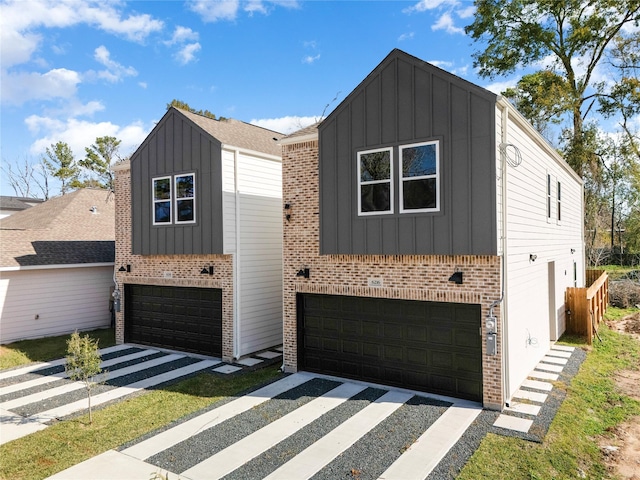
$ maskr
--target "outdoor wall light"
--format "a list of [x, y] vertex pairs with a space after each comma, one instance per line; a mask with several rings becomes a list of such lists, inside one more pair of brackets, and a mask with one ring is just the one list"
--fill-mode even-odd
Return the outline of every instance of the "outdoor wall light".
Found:
[[577, 249], [571, 248], [571, 254], [575, 254], [576, 250]]
[[212, 266], [206, 266], [201, 269], [200, 274], [204, 274], [213, 275], [214, 271], [214, 267]]
[[291, 211], [291, 204], [289, 203], [285, 203], [284, 208], [286, 212], [285, 217], [288, 222], [290, 222], [291, 216], [290, 209]]
[[131, 265], [129, 264], [127, 264], [125, 268], [125, 266], [121, 266], [118, 270], [120, 272], [131, 272]]
[[454, 273], [449, 277], [448, 281], [453, 282], [456, 284], [463, 284], [463, 272], [459, 271], [458, 271]]
[[537, 255], [533, 254], [530, 254], [529, 259], [530, 262], [535, 262], [537, 258]]
[[310, 269], [308, 268], [304, 268], [302, 269], [301, 269], [297, 272], [296, 277], [303, 277], [307, 279], [310, 278]]

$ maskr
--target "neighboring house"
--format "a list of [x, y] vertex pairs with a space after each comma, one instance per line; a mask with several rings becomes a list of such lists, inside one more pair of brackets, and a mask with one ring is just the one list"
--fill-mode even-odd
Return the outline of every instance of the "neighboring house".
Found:
[[70, 333], [76, 330], [87, 330], [109, 326], [111, 319], [109, 308], [110, 290], [113, 286], [113, 270], [115, 250], [114, 233], [115, 203], [112, 193], [104, 190], [82, 189], [47, 201], [0, 220], [0, 344], [18, 340]]
[[485, 407], [500, 410], [565, 329], [564, 292], [566, 287], [584, 284], [582, 181], [557, 153], [505, 99], [403, 52], [394, 49], [317, 128], [309, 127], [282, 140], [284, 221], [284, 359], [286, 371], [305, 370], [409, 388], [482, 402]]
[[281, 134], [236, 120], [216, 120], [171, 107], [128, 161], [116, 166], [116, 264], [118, 287], [122, 295], [121, 310], [116, 316], [116, 341], [151, 345], [231, 359], [282, 344], [282, 295], [281, 150], [277, 142]]
[[15, 213], [26, 209], [36, 205], [41, 204], [44, 200], [35, 198], [4, 196], [0, 196], [0, 219], [7, 217]]

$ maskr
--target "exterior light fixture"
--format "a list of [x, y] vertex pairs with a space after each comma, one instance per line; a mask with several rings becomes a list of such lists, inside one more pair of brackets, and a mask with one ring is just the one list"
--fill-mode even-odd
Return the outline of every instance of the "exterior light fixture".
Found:
[[301, 269], [297, 272], [296, 277], [303, 277], [307, 279], [310, 277], [310, 269], [308, 268], [304, 268], [302, 269]]
[[127, 264], [125, 268], [125, 266], [121, 266], [118, 270], [120, 272], [131, 272], [131, 265], [129, 264]]
[[205, 274], [212, 275], [213, 275], [214, 271], [214, 267], [212, 266], [206, 266], [201, 269], [200, 274], [207, 275]]
[[456, 284], [463, 284], [463, 272], [459, 271], [458, 271], [454, 273], [449, 277], [448, 281], [453, 282]]
[[289, 203], [285, 203], [284, 208], [286, 212], [285, 217], [288, 222], [290, 222], [291, 216], [290, 209], [291, 211], [291, 204]]
[[576, 251], [576, 249], [572, 248], [571, 249], [571, 254], [574, 254]]
[[537, 258], [537, 255], [533, 254], [530, 254], [529, 259], [530, 262], [535, 262]]

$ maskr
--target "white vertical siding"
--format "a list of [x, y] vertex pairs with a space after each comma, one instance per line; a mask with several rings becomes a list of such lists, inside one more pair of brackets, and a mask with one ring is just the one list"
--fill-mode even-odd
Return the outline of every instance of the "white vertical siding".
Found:
[[[517, 167], [507, 167], [507, 289], [508, 333], [507, 344], [508, 352], [509, 388], [508, 397], [512, 394], [549, 349], [550, 341], [563, 333], [565, 324], [564, 315], [564, 290], [573, 284], [573, 261], [578, 263], [578, 285], [584, 284], [584, 267], [582, 229], [582, 187], [577, 178], [535, 141], [528, 130], [514, 120], [515, 113], [511, 111], [507, 134], [507, 142], [516, 146], [522, 155], [522, 163]], [[562, 220], [557, 222], [556, 197], [558, 180], [562, 185]], [[547, 173], [552, 176], [551, 217], [547, 217]], [[551, 306], [555, 313], [555, 318], [550, 318]], [[530, 255], [536, 255], [535, 261], [530, 261]], [[550, 284], [556, 288], [550, 293]], [[549, 262], [554, 262], [552, 271]]]
[[0, 273], [0, 344], [8, 343], [16, 340], [65, 334], [78, 330], [87, 330], [109, 326], [111, 319], [109, 309], [110, 289], [113, 285], [113, 266], [100, 266], [96, 267], [10, 271]]
[[229, 150], [222, 150], [222, 184], [223, 206], [223, 250], [224, 254], [233, 254], [236, 250], [236, 198], [235, 175], [234, 152]]
[[240, 154], [238, 165], [238, 182], [240, 209], [239, 250], [238, 254], [239, 268], [239, 355], [244, 355], [282, 343], [282, 186], [281, 162], [253, 157], [245, 154]]

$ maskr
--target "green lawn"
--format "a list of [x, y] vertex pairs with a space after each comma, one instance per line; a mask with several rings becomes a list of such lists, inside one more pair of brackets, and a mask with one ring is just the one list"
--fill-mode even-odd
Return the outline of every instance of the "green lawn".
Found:
[[[39, 362], [52, 360], [66, 356], [67, 342], [71, 335], [64, 335], [62, 336], [50, 337], [31, 340], [25, 340], [3, 345], [0, 346], [0, 369], [4, 369], [23, 365], [34, 362]], [[115, 334], [113, 328], [96, 330], [88, 332], [82, 332], [82, 335], [87, 334], [92, 338], [97, 339], [99, 348], [103, 348], [115, 345]]]
[[[528, 479], [532, 480], [555, 479], [574, 479], [578, 478], [601, 479], [611, 478], [602, 460], [602, 456], [595, 439], [632, 416], [640, 415], [640, 403], [616, 391], [613, 376], [614, 372], [626, 369], [640, 369], [640, 343], [631, 337], [613, 332], [604, 325], [600, 329], [601, 343], [596, 340], [585, 361], [569, 386], [566, 398], [556, 416], [543, 443], [539, 444], [492, 434], [487, 435], [458, 478], [462, 480], [497, 479]], [[611, 308], [607, 313], [610, 318], [622, 317], [618, 309]], [[580, 344], [572, 344], [577, 347], [586, 347]]]

